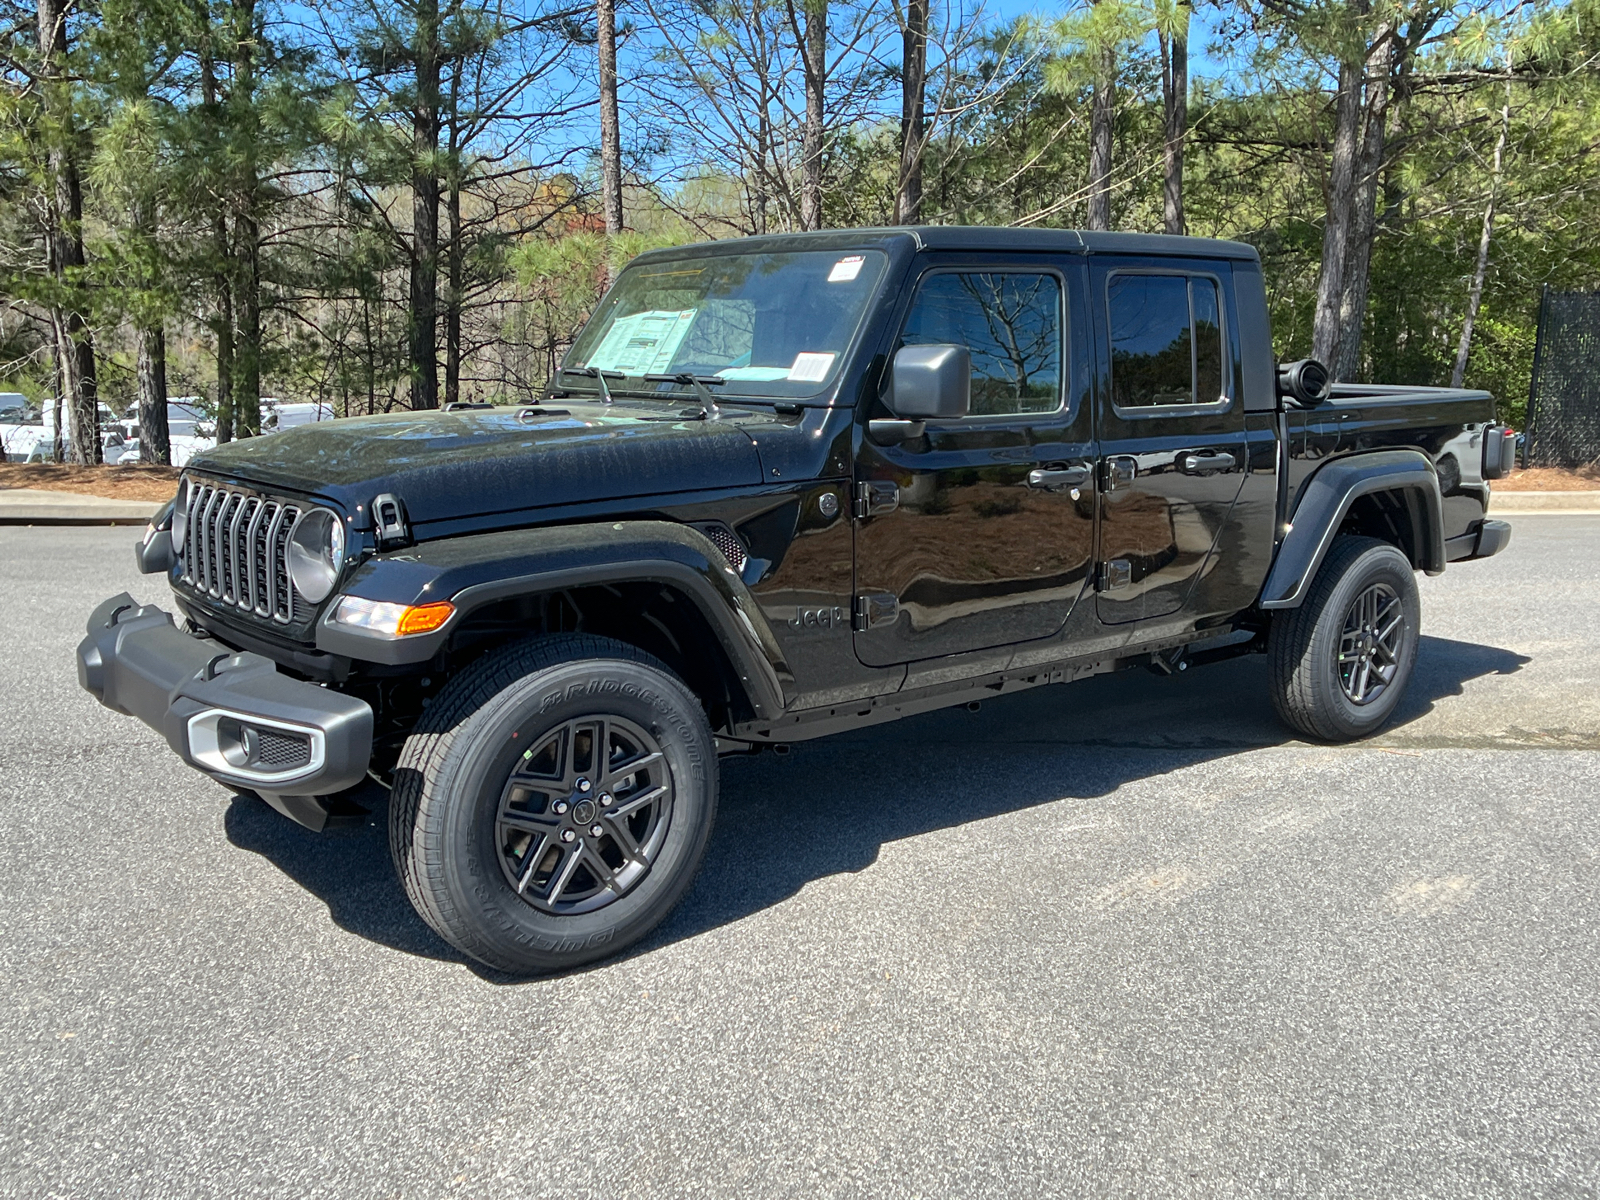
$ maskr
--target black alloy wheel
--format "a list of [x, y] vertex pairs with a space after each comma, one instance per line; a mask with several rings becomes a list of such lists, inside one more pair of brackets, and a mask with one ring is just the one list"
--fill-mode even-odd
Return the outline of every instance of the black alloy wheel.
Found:
[[1377, 582], [1362, 590], [1351, 604], [1345, 616], [1336, 653], [1336, 670], [1342, 692], [1353, 705], [1364, 706], [1377, 701], [1394, 680], [1404, 660], [1408, 631], [1404, 603], [1394, 589], [1386, 583]]
[[507, 780], [498, 808], [496, 835], [502, 872], [521, 898], [543, 912], [563, 915], [595, 911], [630, 893], [649, 871], [666, 838], [672, 814], [673, 782], [659, 743], [651, 733], [622, 717], [594, 714], [570, 720], [543, 734], [537, 744], [524, 751]]

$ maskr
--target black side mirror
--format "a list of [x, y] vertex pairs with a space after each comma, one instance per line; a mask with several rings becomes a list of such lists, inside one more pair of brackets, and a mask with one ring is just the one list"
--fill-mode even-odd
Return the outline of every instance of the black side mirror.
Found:
[[966, 416], [970, 407], [971, 373], [970, 353], [967, 347], [950, 344], [904, 346], [896, 353], [893, 364], [889, 407], [897, 417], [914, 421], [952, 419]]

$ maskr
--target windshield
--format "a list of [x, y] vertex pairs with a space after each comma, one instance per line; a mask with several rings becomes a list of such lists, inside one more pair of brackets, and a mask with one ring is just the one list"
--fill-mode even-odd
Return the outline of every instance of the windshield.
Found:
[[653, 261], [628, 267], [579, 336], [565, 362], [565, 368], [591, 368], [636, 377], [655, 374], [690, 374], [724, 380], [717, 393], [781, 399], [813, 396], [832, 383], [886, 267], [886, 256], [873, 250], [734, 254]]

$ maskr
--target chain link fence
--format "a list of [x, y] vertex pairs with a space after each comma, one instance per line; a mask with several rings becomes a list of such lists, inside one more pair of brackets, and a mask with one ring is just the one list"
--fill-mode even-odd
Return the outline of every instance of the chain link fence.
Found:
[[1542, 297], [1530, 393], [1524, 457], [1525, 466], [1581, 466], [1600, 460], [1600, 293], [1554, 292], [1546, 286]]

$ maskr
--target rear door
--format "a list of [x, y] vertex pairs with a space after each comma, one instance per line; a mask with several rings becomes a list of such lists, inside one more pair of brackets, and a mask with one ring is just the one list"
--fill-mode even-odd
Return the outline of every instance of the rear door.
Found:
[[1097, 414], [1102, 519], [1097, 577], [1097, 616], [1105, 624], [1121, 624], [1168, 616], [1185, 608], [1200, 579], [1219, 564], [1216, 548], [1248, 470], [1245, 419], [1237, 388], [1236, 339], [1230, 326], [1231, 279], [1227, 262], [1096, 258], [1090, 267], [1102, 385]]
[[1080, 397], [1087, 385], [1088, 337], [1071, 332], [1081, 319], [1081, 288], [1069, 291], [1063, 266], [1045, 256], [927, 255], [895, 327], [884, 361], [903, 345], [949, 343], [967, 345], [972, 357], [971, 413], [963, 419], [928, 423], [922, 437], [884, 445], [865, 439], [858, 460], [856, 651], [861, 662], [878, 667], [998, 647], [1049, 636], [1060, 629], [1084, 587], [1093, 559], [1092, 416]]

